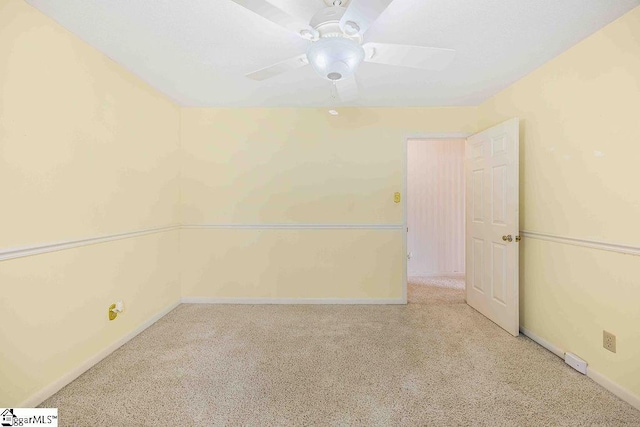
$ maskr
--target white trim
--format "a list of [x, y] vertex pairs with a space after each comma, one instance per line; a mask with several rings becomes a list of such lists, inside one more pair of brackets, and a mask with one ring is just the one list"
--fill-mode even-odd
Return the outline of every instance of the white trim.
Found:
[[405, 135], [405, 141], [411, 139], [415, 139], [419, 140], [426, 139], [424, 140], [435, 139], [465, 139], [474, 134], [472, 133], [460, 132], [444, 133], [430, 132], [425, 133], [409, 134]]
[[316, 224], [312, 223], [308, 224], [297, 224], [294, 223], [290, 224], [193, 224], [183, 225], [181, 229], [377, 229], [381, 230], [394, 229], [402, 229], [403, 225], [401, 224]]
[[0, 249], [0, 261], [13, 259], [74, 248], [84, 246], [124, 239], [179, 229], [179, 226], [170, 226], [166, 227], [151, 229], [146, 229], [130, 232], [107, 235], [97, 237], [41, 244], [4, 249]]
[[290, 298], [250, 297], [182, 297], [181, 302], [185, 304], [240, 304], [263, 305], [337, 305], [370, 305], [407, 304], [404, 298], [379, 299], [373, 298]]
[[181, 303], [178, 301], [166, 307], [130, 332], [94, 355], [53, 382], [41, 389], [19, 404], [15, 407], [36, 407], [91, 368], [156, 322], [177, 307]]
[[595, 382], [615, 395], [622, 400], [639, 410], [640, 410], [640, 396], [634, 394], [634, 393], [614, 382], [600, 373], [594, 370], [590, 366], [587, 369], [587, 376]]
[[96, 237], [48, 243], [43, 243], [19, 247], [0, 249], [0, 262], [13, 259], [69, 249], [112, 241], [137, 237], [150, 234], [182, 229], [295, 229], [358, 229], [381, 230], [398, 230], [403, 228], [403, 224], [191, 224], [187, 225], [176, 225], [151, 229], [146, 229], [129, 232], [106, 235]]
[[[602, 374], [593, 369], [591, 366], [587, 366], [587, 371], [586, 375], [595, 382], [615, 395], [622, 400], [628, 403], [640, 411], [640, 397], [629, 390], [616, 383]], [[546, 340], [534, 334], [530, 331], [520, 326], [520, 332], [535, 342], [559, 357], [564, 360], [564, 351]]]
[[520, 332], [538, 344], [554, 354], [560, 358], [564, 360], [565, 354], [564, 350], [561, 349], [553, 344], [542, 338], [536, 335], [530, 331], [520, 326]]
[[558, 243], [584, 247], [600, 250], [608, 251], [632, 255], [640, 256], [640, 246], [621, 244], [596, 240], [580, 238], [575, 238], [546, 233], [527, 231], [521, 231], [521, 235], [527, 238], [550, 241]]
[[403, 175], [402, 188], [402, 211], [403, 233], [403, 252], [402, 256], [403, 261], [402, 280], [402, 297], [406, 305], [408, 302], [408, 252], [408, 202], [407, 204], [408, 196], [408, 145], [409, 137], [405, 137], [403, 140], [403, 160], [402, 171]]
[[440, 277], [454, 279], [464, 279], [466, 274], [462, 273], [438, 273], [430, 272], [428, 273], [422, 273], [408, 274], [407, 279], [411, 277], [424, 277], [435, 278]]
[[465, 273], [455, 272], [445, 272], [439, 273], [429, 272], [431, 273], [417, 274], [413, 274], [408, 277], [421, 277], [434, 278], [438, 277], [449, 278], [464, 279], [465, 277]]

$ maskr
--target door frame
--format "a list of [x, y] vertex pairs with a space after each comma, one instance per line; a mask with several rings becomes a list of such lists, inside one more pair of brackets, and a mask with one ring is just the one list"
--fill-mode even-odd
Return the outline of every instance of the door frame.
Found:
[[405, 134], [403, 138], [403, 176], [402, 199], [403, 221], [403, 259], [404, 263], [403, 272], [403, 294], [402, 299], [406, 305], [407, 303], [408, 277], [408, 261], [407, 257], [408, 251], [408, 236], [407, 225], [408, 214], [407, 207], [408, 191], [408, 140], [413, 139], [465, 139], [474, 134], [473, 132], [425, 132], [423, 133], [415, 133]]

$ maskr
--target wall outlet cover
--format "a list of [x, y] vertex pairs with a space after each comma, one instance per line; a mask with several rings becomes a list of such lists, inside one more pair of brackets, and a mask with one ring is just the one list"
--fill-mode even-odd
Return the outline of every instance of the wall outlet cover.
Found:
[[616, 353], [616, 336], [613, 334], [607, 331], [603, 331], [603, 348], [610, 351], [614, 353]]

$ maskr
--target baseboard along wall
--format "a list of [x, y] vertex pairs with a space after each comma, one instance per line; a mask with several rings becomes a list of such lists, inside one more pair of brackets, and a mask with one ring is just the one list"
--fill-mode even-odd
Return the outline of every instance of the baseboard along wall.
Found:
[[[640, 396], [633, 394], [632, 392], [616, 383], [589, 366], [587, 366], [587, 376], [600, 385], [624, 401], [628, 403], [640, 411]], [[538, 336], [525, 328], [520, 327], [520, 332], [524, 335], [562, 359], [564, 359], [565, 351], [546, 340]]]
[[[40, 390], [27, 399], [20, 403], [19, 407], [36, 407], [122, 346], [145, 330], [177, 307], [180, 303], [191, 304], [406, 304], [406, 300], [400, 299], [324, 299], [268, 298], [219, 298], [197, 297], [184, 297], [179, 301], [168, 306], [136, 328], [132, 331], [87, 360], [74, 369]], [[640, 411], [640, 397], [589, 367], [587, 368], [587, 376], [597, 383]], [[563, 350], [521, 326], [520, 332], [557, 356], [563, 359], [565, 354]]]
[[406, 299], [401, 298], [387, 299], [363, 298], [361, 299], [339, 298], [256, 298], [248, 297], [244, 298], [224, 297], [182, 297], [181, 302], [187, 304], [228, 304], [285, 305], [308, 304], [315, 305], [380, 305], [407, 304]]
[[58, 379], [43, 388], [19, 404], [18, 407], [29, 408], [36, 407], [87, 371], [122, 346], [138, 335], [170, 312], [181, 303], [178, 301], [166, 307], [130, 332], [79, 365], [74, 369], [68, 372]]

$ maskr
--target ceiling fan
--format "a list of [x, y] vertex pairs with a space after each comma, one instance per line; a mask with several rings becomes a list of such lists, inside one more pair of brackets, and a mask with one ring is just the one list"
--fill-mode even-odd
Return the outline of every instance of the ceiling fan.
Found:
[[231, 0], [274, 23], [292, 31], [310, 42], [307, 52], [297, 56], [247, 74], [246, 77], [256, 80], [264, 80], [294, 69], [310, 65], [319, 76], [332, 82], [337, 94], [342, 101], [348, 101], [357, 97], [357, 87], [354, 74], [362, 61], [428, 70], [442, 70], [454, 59], [455, 51], [450, 49], [370, 42], [363, 43], [363, 35], [370, 26], [389, 5], [394, 0], [323, 0], [327, 6], [316, 13], [309, 23], [290, 15], [266, 0]]

